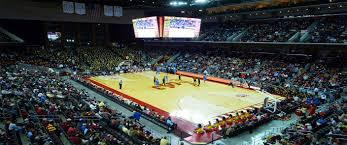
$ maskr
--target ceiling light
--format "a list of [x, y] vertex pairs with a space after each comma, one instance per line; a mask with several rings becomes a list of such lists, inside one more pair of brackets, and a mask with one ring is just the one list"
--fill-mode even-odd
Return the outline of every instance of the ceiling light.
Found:
[[169, 3], [170, 5], [175, 6], [180, 6], [187, 5], [187, 2], [179, 1], [173, 1]]
[[209, 1], [207, 0], [195, 0], [195, 3], [207, 3]]

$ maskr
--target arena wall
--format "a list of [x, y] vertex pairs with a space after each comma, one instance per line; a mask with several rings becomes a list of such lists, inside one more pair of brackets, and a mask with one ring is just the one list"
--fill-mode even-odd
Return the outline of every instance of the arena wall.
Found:
[[[0, 19], [13, 19], [30, 20], [53, 21], [77, 22], [103, 23], [124, 24], [131, 24], [131, 19], [145, 16], [144, 15], [144, 11], [136, 9], [123, 9], [123, 17], [108, 17], [104, 16], [103, 11], [101, 6], [101, 13], [99, 18], [95, 19], [91, 19], [91, 17], [87, 15], [67, 14], [63, 12], [62, 5], [62, 1], [48, 2], [43, 2], [39, 1], [35, 2], [28, 0], [0, 0]], [[88, 12], [88, 8], [86, 11]]]

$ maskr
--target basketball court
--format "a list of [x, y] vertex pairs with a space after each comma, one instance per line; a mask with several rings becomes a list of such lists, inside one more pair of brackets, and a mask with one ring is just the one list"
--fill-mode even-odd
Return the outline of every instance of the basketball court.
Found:
[[[147, 107], [147, 108], [154, 109], [161, 114], [165, 116], [169, 115], [176, 118], [180, 118], [195, 124], [201, 123], [205, 124], [209, 121], [213, 120], [219, 116], [238, 110], [243, 110], [241, 109], [262, 105], [267, 96], [254, 90], [238, 87], [232, 87], [224, 84], [208, 81], [204, 82], [202, 79], [200, 86], [194, 83], [191, 77], [182, 76], [180, 81], [178, 75], [162, 73], [158, 75], [153, 71], [145, 71], [147, 72], [133, 73], [126, 73], [118, 75], [104, 76], [98, 76], [89, 78], [89, 80], [98, 85], [107, 89], [115, 90], [125, 95], [131, 100]], [[155, 87], [154, 80], [155, 75], [159, 78], [161, 84], [159, 87]], [[165, 75], [168, 75], [169, 81], [166, 85], [162, 85], [162, 80]], [[123, 86], [120, 91], [118, 83], [121, 79], [123, 82]], [[280, 96], [272, 95], [272, 97], [279, 99], [284, 99]]]

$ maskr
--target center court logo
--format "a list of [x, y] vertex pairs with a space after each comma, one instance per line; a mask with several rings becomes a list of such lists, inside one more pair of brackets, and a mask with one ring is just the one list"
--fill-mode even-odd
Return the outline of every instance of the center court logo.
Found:
[[237, 94], [234, 96], [239, 97], [247, 97], [249, 95], [245, 94]]

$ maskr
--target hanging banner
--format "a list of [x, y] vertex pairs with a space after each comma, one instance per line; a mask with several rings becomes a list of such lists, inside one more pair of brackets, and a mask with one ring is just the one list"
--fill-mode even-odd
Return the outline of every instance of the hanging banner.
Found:
[[75, 2], [75, 13], [81, 15], [85, 15], [86, 13], [86, 8], [84, 3], [79, 3]]
[[123, 16], [123, 8], [119, 6], [114, 6], [114, 16], [119, 17]]
[[113, 16], [113, 6], [105, 5], [104, 6], [104, 15], [107, 16]]
[[63, 12], [65, 13], [69, 13], [70, 14], [74, 13], [74, 3], [72, 2], [67, 1], [63, 1]]
[[90, 17], [91, 21], [97, 21], [101, 19], [102, 13], [102, 8], [100, 4], [92, 4], [88, 5], [88, 12], [89, 10], [88, 15]]

